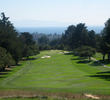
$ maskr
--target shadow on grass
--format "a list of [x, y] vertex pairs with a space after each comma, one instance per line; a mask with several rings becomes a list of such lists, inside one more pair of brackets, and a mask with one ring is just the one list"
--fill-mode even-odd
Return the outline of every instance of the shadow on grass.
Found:
[[105, 71], [107, 72], [97, 72], [97, 74], [106, 74], [104, 73], [110, 74], [110, 71]]
[[90, 75], [90, 77], [96, 77], [101, 79], [105, 79], [106, 81], [110, 81], [110, 71], [105, 71], [107, 72], [97, 72], [96, 75]]
[[96, 61], [92, 61], [94, 62], [89, 65], [91, 66], [103, 66], [101, 64]]
[[0, 70], [0, 74], [1, 72], [5, 73], [8, 72], [8, 73], [12, 71], [13, 70]]
[[75, 63], [80, 63], [78, 64], [83, 63], [84, 64], [89, 63], [92, 61], [90, 60], [85, 57], [82, 57], [78, 59], [81, 60]]
[[73, 55], [73, 53], [64, 53], [64, 55]]
[[81, 58], [72, 58], [69, 60], [81, 60]]
[[110, 64], [110, 62], [108, 62], [107, 58], [106, 60], [102, 61], [104, 60], [99, 60], [101, 63], [106, 64]]
[[69, 60], [83, 60], [88, 58], [82, 57], [83, 58], [77, 57], [78, 58], [73, 58]]
[[14, 65], [17, 66], [22, 66], [22, 64], [16, 64], [18, 65]]
[[1, 75], [5, 75], [9, 73], [0, 73], [0, 77]]
[[36, 60], [38, 58], [29, 58], [26, 60]]
[[33, 60], [39, 59], [37, 58], [30, 58], [26, 59], [28, 58], [23, 58], [22, 61]]
[[7, 74], [8, 74], [12, 71], [10, 70], [0, 70], [0, 78], [5, 78]]

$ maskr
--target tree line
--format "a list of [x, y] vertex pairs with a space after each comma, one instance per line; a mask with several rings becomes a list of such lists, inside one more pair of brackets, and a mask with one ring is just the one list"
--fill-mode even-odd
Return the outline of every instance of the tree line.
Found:
[[39, 52], [37, 47], [35, 41], [33, 41], [33, 38], [31, 34], [27, 32], [19, 33], [15, 28], [13, 24], [9, 21], [9, 17], [6, 17], [4, 13], [1, 13], [0, 26], [0, 71], [1, 69], [5, 70], [5, 67], [10, 67], [8, 66], [13, 65], [18, 64], [18, 63], [22, 58], [23, 57], [27, 57], [27, 60], [29, 56], [38, 54]]
[[[44, 50], [57, 49], [64, 50], [62, 49], [69, 50], [73, 50], [75, 54], [79, 55], [81, 57], [89, 57], [89, 58], [97, 52], [95, 51], [102, 53], [103, 55], [103, 60], [105, 60], [105, 56], [107, 53], [108, 57], [108, 62], [110, 58], [110, 19], [109, 19], [105, 22], [105, 26], [103, 30], [102, 30], [100, 34], [96, 34], [94, 30], [88, 31], [87, 26], [85, 26], [85, 23], [80, 23], [76, 25], [71, 25], [66, 28], [68, 29], [64, 31], [66, 32], [62, 34], [62, 37], [56, 39], [56, 38], [52, 40], [47, 37], [49, 36], [42, 36], [38, 38], [38, 41], [34, 41], [33, 36], [33, 35], [28, 32], [19, 33], [15, 28], [13, 24], [9, 21], [9, 17], [6, 17], [4, 13], [1, 13], [0, 26], [0, 69], [5, 69], [5, 67], [10, 67], [8, 66], [17, 64], [22, 58], [23, 57], [29, 58], [29, 56], [36, 55], [39, 53], [39, 50]], [[56, 35], [55, 33], [54, 35]]]
[[50, 33], [50, 34], [41, 33], [35, 32], [37, 33], [32, 33], [33, 37], [34, 42], [35, 41], [38, 41], [38, 39], [45, 36], [46, 38], [47, 36], [49, 41], [60, 38], [63, 36], [61, 34], [53, 33], [55, 34]]
[[87, 28], [84, 23], [80, 23], [75, 26], [73, 25], [69, 26], [65, 32], [66, 33], [62, 35], [62, 38], [64, 45], [68, 47], [68, 49], [72, 50], [76, 53], [81, 57], [88, 57], [90, 58], [94, 53], [95, 55], [96, 51], [102, 53], [103, 55], [103, 60], [105, 60], [105, 56], [107, 53], [108, 59], [108, 63], [110, 59], [110, 17], [105, 23], [105, 27], [101, 32], [100, 34], [96, 34], [94, 30], [88, 31]]
[[100, 34], [96, 34], [94, 30], [88, 31], [87, 26], [85, 26], [85, 23], [80, 23], [75, 26], [76, 25], [72, 25], [68, 26], [67, 30], [65, 30], [65, 33], [63, 33], [61, 38], [56, 39], [49, 41], [48, 37], [44, 36], [42, 36], [42, 37], [38, 39], [38, 43], [40, 44], [39, 49], [40, 50], [46, 49], [45, 47], [49, 47], [47, 49], [61, 49], [72, 50], [77, 53], [80, 57], [89, 57], [89, 58], [97, 52], [99, 52], [103, 54], [103, 60], [105, 60], [105, 56], [107, 53], [108, 58], [108, 62], [110, 58], [110, 19], [109, 19], [105, 22], [105, 26], [104, 28], [101, 32]]

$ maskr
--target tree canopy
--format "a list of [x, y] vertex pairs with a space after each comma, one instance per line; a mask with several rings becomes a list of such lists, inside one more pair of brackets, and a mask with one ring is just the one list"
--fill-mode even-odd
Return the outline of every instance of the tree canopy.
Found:
[[[9, 20], [9, 17], [6, 17], [4, 13], [1, 13], [0, 26], [0, 69], [5, 69], [6, 66], [9, 66], [15, 64], [15, 63], [18, 64], [18, 63], [22, 58], [24, 55], [27, 56], [34, 55], [39, 53], [38, 49], [35, 44], [35, 40], [34, 42], [33, 39], [32, 35], [31, 35], [28, 33], [20, 33], [21, 35], [19, 36], [19, 32], [17, 31], [13, 25]], [[25, 51], [27, 52], [24, 52]]]

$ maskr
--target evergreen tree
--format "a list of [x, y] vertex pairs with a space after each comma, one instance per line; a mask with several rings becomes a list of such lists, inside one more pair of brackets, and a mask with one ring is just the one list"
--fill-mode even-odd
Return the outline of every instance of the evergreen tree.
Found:
[[29, 56], [37, 55], [39, 53], [38, 49], [35, 44], [35, 41], [33, 41], [33, 38], [31, 34], [27, 32], [24, 32], [20, 34], [19, 39], [20, 40], [22, 45], [21, 44], [22, 49], [22, 53], [23, 57], [27, 57], [27, 60]]
[[16, 62], [17, 64], [18, 62], [21, 58], [20, 44], [18, 40], [18, 33], [15, 29], [12, 23], [8, 20], [9, 18], [10, 17], [5, 17], [5, 15], [6, 14], [2, 13], [1, 12], [2, 18], [0, 21], [0, 47], [2, 47], [6, 49], [12, 56], [13, 58]]

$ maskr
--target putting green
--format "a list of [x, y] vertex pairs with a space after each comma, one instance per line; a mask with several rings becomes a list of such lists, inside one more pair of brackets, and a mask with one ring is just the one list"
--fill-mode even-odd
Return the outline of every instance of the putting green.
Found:
[[[70, 53], [60, 53], [65, 51], [57, 50], [52, 50], [48, 51], [42, 51], [41, 54], [32, 57], [37, 57], [37, 59], [32, 59], [24, 62], [27, 63], [19, 70], [13, 75], [10, 76], [6, 78], [0, 82], [0, 88], [20, 89], [33, 90], [37, 91], [56, 92], [64, 92], [83, 93], [90, 93], [99, 94], [97, 93], [104, 94], [110, 94], [110, 75], [109, 71], [110, 69], [106, 68], [105, 68], [99, 64], [93, 61], [91, 62], [90, 63], [88, 59], [79, 59], [79, 57], [75, 56], [74, 56]], [[44, 56], [50, 56], [50, 58], [40, 58]], [[103, 71], [102, 69], [103, 67]]]

